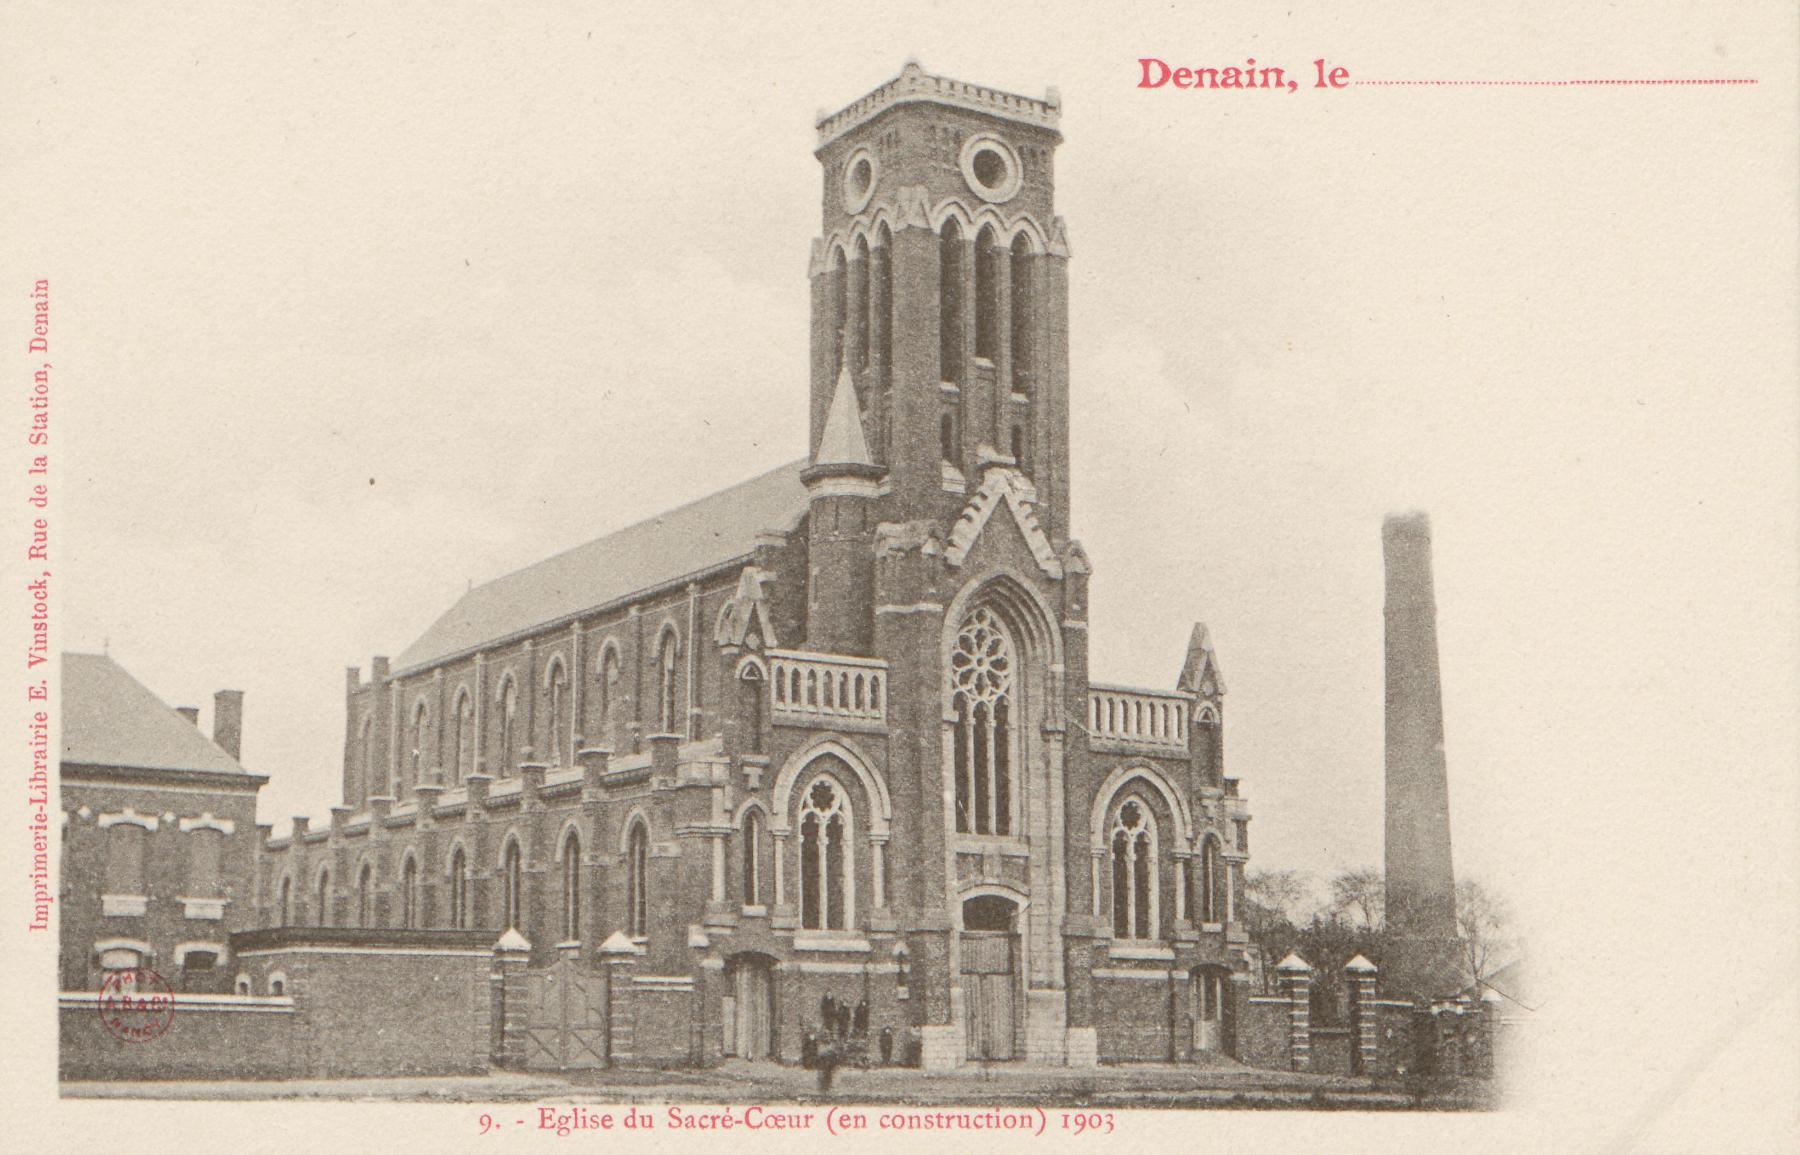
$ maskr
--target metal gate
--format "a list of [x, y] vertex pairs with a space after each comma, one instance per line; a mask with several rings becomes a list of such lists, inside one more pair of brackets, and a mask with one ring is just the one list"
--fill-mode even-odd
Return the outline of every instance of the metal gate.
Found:
[[527, 974], [527, 1015], [525, 1057], [527, 1067], [543, 1069], [597, 1068], [607, 1066], [607, 996], [604, 977], [579, 960], [564, 958], [544, 970]]

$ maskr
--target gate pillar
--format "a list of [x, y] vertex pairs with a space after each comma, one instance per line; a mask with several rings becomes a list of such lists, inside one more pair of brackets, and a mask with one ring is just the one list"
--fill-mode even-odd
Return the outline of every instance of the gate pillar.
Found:
[[528, 973], [531, 945], [516, 929], [509, 929], [494, 945], [495, 968], [500, 977], [500, 1036], [498, 1053], [495, 1057], [497, 1065], [508, 1068], [520, 1068], [525, 1065], [526, 1037], [528, 1022]]

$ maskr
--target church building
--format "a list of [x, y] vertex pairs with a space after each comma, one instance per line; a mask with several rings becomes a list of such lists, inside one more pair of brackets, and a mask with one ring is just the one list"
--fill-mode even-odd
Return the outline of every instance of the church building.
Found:
[[1246, 1001], [1250, 946], [1239, 918], [1249, 812], [1223, 760], [1223, 678], [1205, 626], [1193, 626], [1185, 660], [1161, 690], [1100, 683], [1089, 672], [1088, 560], [1070, 527], [1069, 243], [1054, 199], [1060, 104], [932, 75], [910, 62], [898, 76], [816, 123], [823, 212], [811, 253], [810, 441], [801, 460], [471, 589], [399, 656], [348, 671], [342, 797], [328, 824], [262, 840], [254, 885], [260, 926], [484, 929], [528, 952], [528, 966], [611, 974], [611, 1014], [630, 1006], [631, 1029], [612, 1028], [610, 1059], [648, 1064], [710, 1064], [729, 1056], [796, 1062], [830, 1039], [940, 1069], [975, 1061], [1186, 1061], [1235, 1048], [1234, 1024]]

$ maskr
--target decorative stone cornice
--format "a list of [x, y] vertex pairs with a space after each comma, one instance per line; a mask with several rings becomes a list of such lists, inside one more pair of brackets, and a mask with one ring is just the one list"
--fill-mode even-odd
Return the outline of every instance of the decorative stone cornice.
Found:
[[909, 59], [896, 77], [834, 113], [820, 115], [816, 123], [818, 151], [852, 129], [895, 107], [910, 103], [934, 103], [973, 111], [1057, 133], [1060, 119], [1060, 93], [1050, 87], [1041, 100], [927, 73], [917, 62]]

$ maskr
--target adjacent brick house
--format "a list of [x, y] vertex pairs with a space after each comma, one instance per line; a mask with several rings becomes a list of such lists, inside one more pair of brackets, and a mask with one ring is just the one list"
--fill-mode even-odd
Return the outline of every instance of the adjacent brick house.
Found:
[[813, 249], [809, 454], [800, 461], [471, 590], [395, 661], [348, 673], [342, 803], [322, 830], [303, 819], [257, 857], [254, 900], [260, 925], [518, 930], [532, 966], [610, 967], [611, 1060], [675, 1064], [803, 1055], [806, 1035], [889, 1036], [931, 1068], [1006, 1058], [1073, 1064], [1233, 1051], [1249, 945], [1237, 918], [1249, 814], [1223, 763], [1223, 676], [1204, 626], [1165, 690], [1100, 685], [1088, 673], [1087, 557], [1069, 531], [1068, 239], [1052, 200], [1060, 105], [933, 76], [913, 66], [817, 125], [824, 219]]
[[256, 797], [267, 778], [247, 772], [237, 761], [242, 727], [242, 693], [222, 690], [215, 698], [215, 728], [211, 740], [197, 727], [194, 712], [171, 709], [108, 656], [66, 652], [62, 662], [62, 726], [61, 791], [63, 816], [60, 933], [60, 984], [63, 991], [95, 991], [105, 971], [145, 966], [158, 970], [183, 992], [232, 991], [229, 934], [254, 924], [251, 886], [259, 838], [255, 828]]

